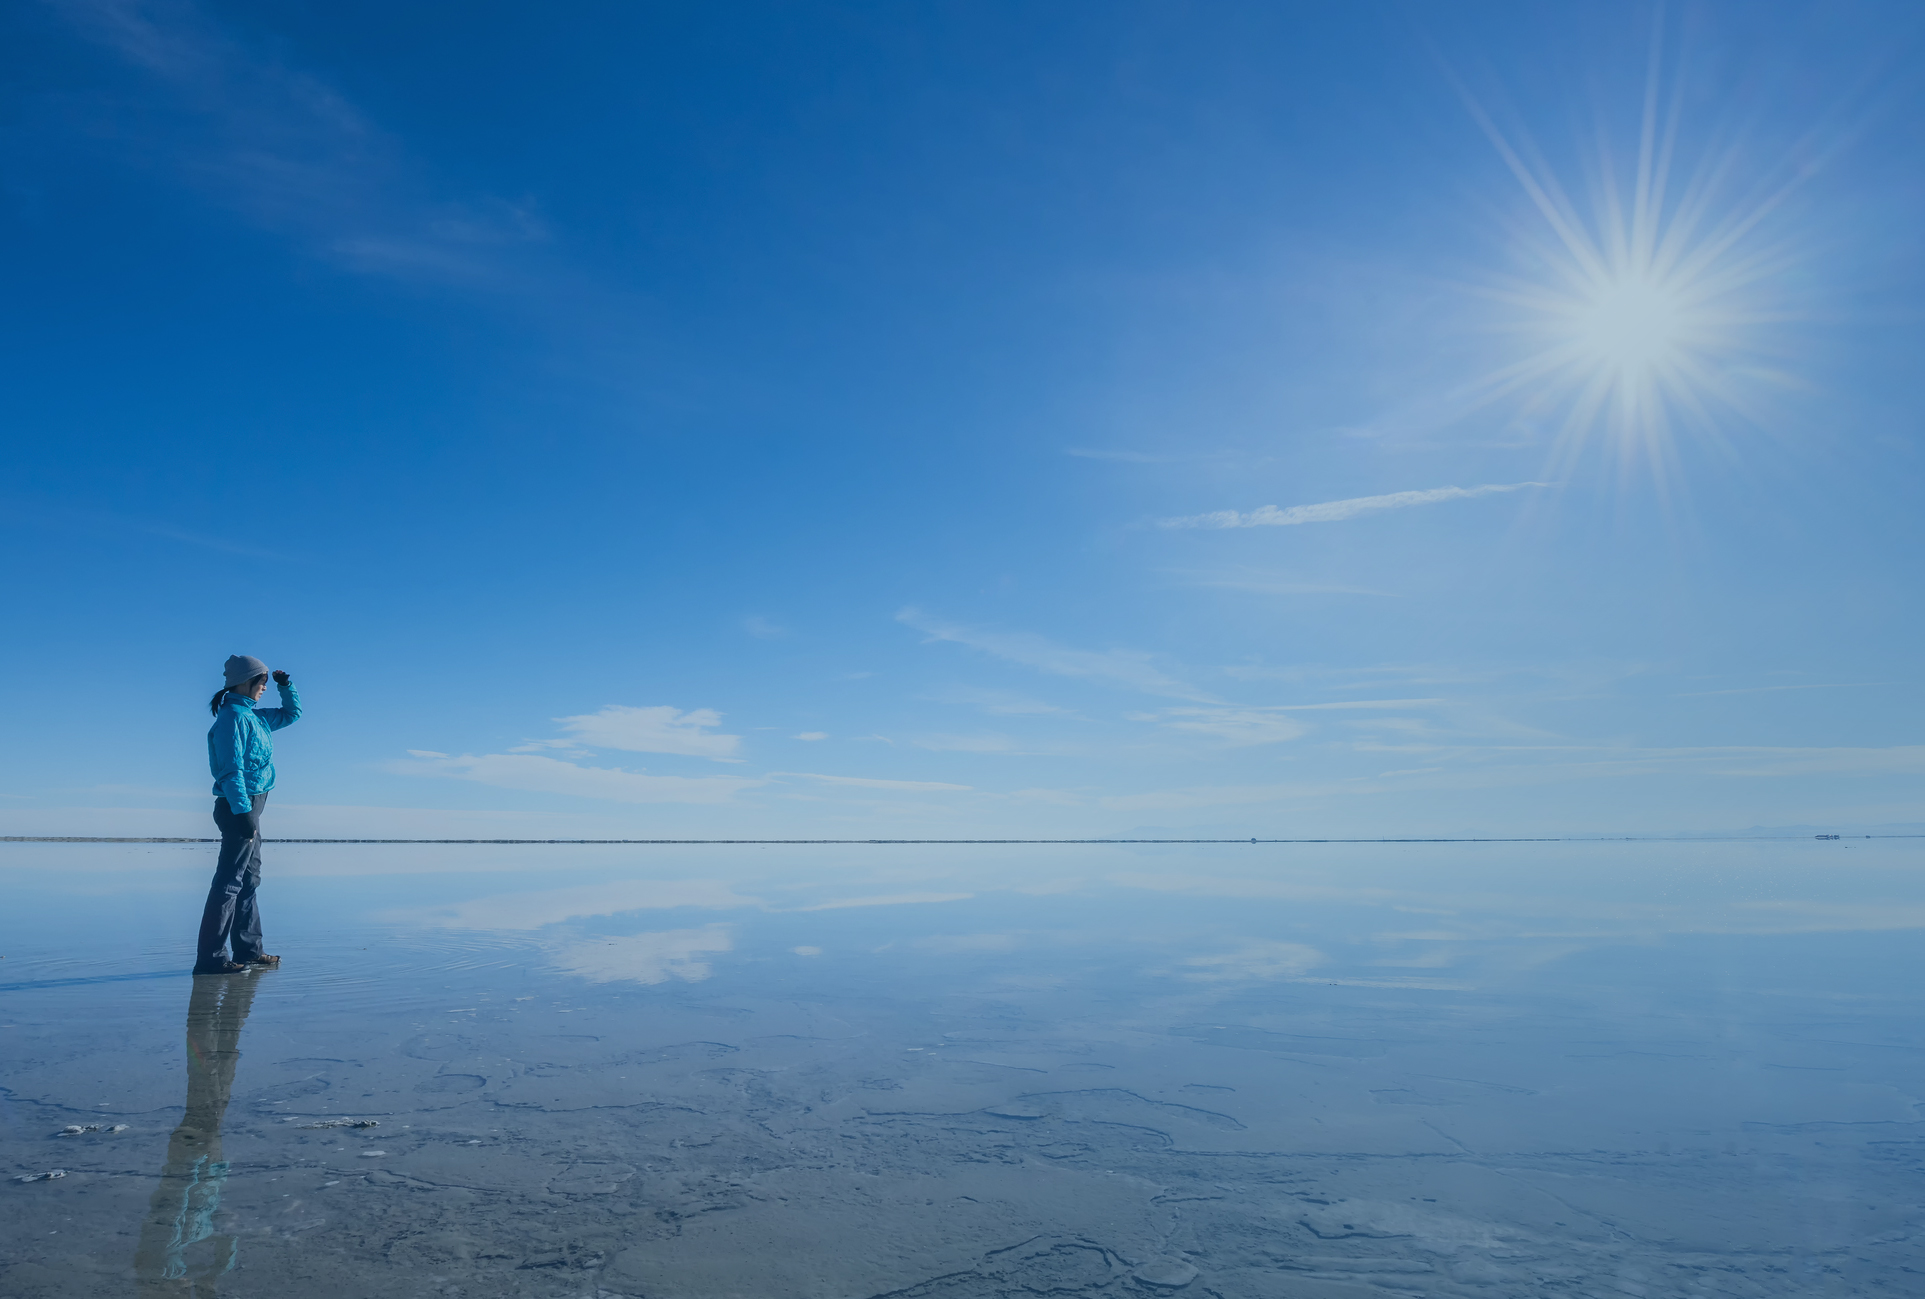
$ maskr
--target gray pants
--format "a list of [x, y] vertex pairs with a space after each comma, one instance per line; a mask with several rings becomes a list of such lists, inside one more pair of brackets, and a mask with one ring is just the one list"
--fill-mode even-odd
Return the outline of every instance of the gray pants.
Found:
[[214, 876], [206, 902], [198, 941], [197, 966], [218, 964], [226, 959], [230, 938], [235, 962], [244, 963], [262, 954], [262, 932], [255, 892], [260, 882], [260, 817], [268, 796], [264, 793], [251, 795], [251, 810], [241, 815], [233, 812], [224, 796], [215, 800], [213, 815], [221, 834], [221, 847]]

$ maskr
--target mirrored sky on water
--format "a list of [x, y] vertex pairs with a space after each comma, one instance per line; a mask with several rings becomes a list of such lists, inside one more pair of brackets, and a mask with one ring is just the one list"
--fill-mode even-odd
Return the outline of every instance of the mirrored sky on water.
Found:
[[229, 1294], [394, 1293], [833, 1296], [1172, 1293], [1360, 1299], [1413, 1294], [1900, 1294], [1916, 1255], [1925, 1086], [1916, 1038], [1925, 902], [1914, 840], [1735, 843], [750, 848], [269, 846], [266, 919], [284, 969], [222, 981], [179, 973], [209, 850], [196, 846], [7, 845], [5, 1153], [9, 1178], [63, 1169], [63, 1178], [6, 1185], [6, 1294], [94, 1294], [173, 1274]]

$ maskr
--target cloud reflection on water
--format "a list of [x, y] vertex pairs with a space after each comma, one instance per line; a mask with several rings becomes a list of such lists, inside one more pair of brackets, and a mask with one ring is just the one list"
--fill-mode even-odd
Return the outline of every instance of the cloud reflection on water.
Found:
[[731, 951], [735, 945], [730, 925], [712, 924], [703, 928], [674, 930], [585, 940], [567, 945], [556, 952], [556, 969], [599, 983], [627, 980], [649, 985], [664, 983], [671, 978], [693, 983], [709, 978], [713, 968], [705, 956]]
[[531, 930], [577, 918], [618, 914], [631, 911], [693, 907], [722, 910], [763, 905], [758, 899], [737, 895], [729, 884], [716, 880], [691, 879], [687, 880], [622, 880], [543, 891], [490, 896], [390, 918], [423, 921], [433, 926], [489, 930]]
[[1121, 887], [1225, 899], [1268, 900], [1392, 908], [1401, 913], [1427, 911], [1448, 918], [1448, 925], [1420, 930], [1389, 930], [1370, 935], [1378, 942], [1464, 942], [1499, 939], [1610, 939], [1643, 938], [1666, 934], [1778, 934], [1925, 929], [1925, 906], [1873, 901], [1857, 904], [1791, 898], [1771, 899], [1728, 897], [1656, 902], [1599, 899], [1534, 891], [1528, 893], [1408, 891], [1373, 887], [1346, 887], [1268, 878], [1127, 873], [1110, 876], [1110, 882]]
[[[522, 1259], [550, 1269], [558, 1231], [591, 1240], [613, 1220], [679, 1223], [605, 1262], [625, 1293], [783, 1293], [774, 1270], [744, 1284], [716, 1264], [740, 1255], [823, 1276], [873, 1238], [1003, 1249], [1018, 1227], [1055, 1239], [1109, 1239], [1152, 1255], [1176, 1223], [1200, 1242], [1197, 1265], [1253, 1294], [1273, 1292], [1275, 1241], [1328, 1264], [1330, 1295], [1381, 1274], [1444, 1294], [1462, 1273], [1488, 1293], [1527, 1294], [1552, 1262], [1602, 1294], [1623, 1265], [1761, 1278], [1755, 1294], [1807, 1294], [1786, 1261], [1859, 1267], [1828, 1294], [1888, 1292], [1915, 1260], [1917, 944], [1903, 933], [1756, 937], [1756, 924], [1913, 924], [1925, 919], [1916, 843], [1754, 844], [1067, 848], [1044, 851], [650, 851], [563, 846], [516, 848], [525, 877], [448, 875], [439, 849], [380, 853], [424, 872], [387, 871], [388, 900], [420, 909], [369, 927], [367, 892], [308, 876], [274, 881], [290, 969], [259, 980], [273, 1042], [241, 1063], [233, 1101], [249, 1115], [221, 1206], [249, 1231], [226, 1236], [196, 1152], [169, 1162], [151, 1205], [117, 1144], [61, 1146], [84, 1200], [36, 1197], [1, 1243], [104, 1239], [144, 1221], [138, 1264], [170, 1287], [223, 1266], [236, 1239], [255, 1272], [413, 1276], [417, 1291]], [[146, 852], [22, 847], [15, 890], [59, 888], [18, 950], [61, 984], [10, 993], [25, 1041], [6, 1071], [14, 1105], [156, 1114], [180, 1101], [176, 1015], [129, 995], [180, 983], [69, 982], [77, 942], [147, 934], [151, 900], [116, 913], [93, 891], [128, 874], [45, 870], [46, 861], [146, 861]], [[383, 1164], [273, 1119], [344, 1112], [381, 1114]], [[894, 1293], [976, 1263], [913, 1258], [893, 1271], [847, 1272], [846, 1294]], [[189, 1115], [227, 1080], [190, 1010]], [[968, 1273], [961, 1294], [1061, 1285], [1041, 1263], [1027, 1273]], [[975, 896], [936, 904], [803, 909], [837, 899], [921, 897], [952, 886]], [[1755, 926], [1741, 941], [1683, 933], [1735, 917]], [[1087, 882], [1051, 896], [1023, 890], [1076, 869]], [[48, 1139], [16, 1124], [19, 1160]], [[341, 849], [286, 845], [290, 858]]]
[[966, 892], [941, 893], [937, 892], [919, 892], [837, 899], [804, 906], [794, 909], [807, 912], [853, 908], [939, 903], [968, 900], [976, 895]]
[[[448, 898], [433, 906], [385, 912], [383, 920], [421, 928], [525, 934], [556, 968], [593, 981], [695, 982], [723, 968], [707, 957], [832, 950], [886, 960], [889, 952], [936, 968], [967, 961], [984, 977], [1075, 977], [1069, 970], [1125, 970], [1203, 998], [1286, 982], [1434, 989], [1509, 986], [1588, 951], [1693, 936], [1750, 936], [1893, 931], [1925, 928], [1925, 902], [1888, 894], [1891, 867], [1910, 859], [1906, 844], [1823, 845], [1788, 841], [1774, 844], [1540, 845], [1341, 847], [1245, 853], [1098, 845], [1033, 854], [891, 850], [866, 861], [806, 850], [662, 855], [567, 849], [540, 857], [573, 881], [563, 888]], [[679, 910], [680, 928], [656, 930], [664, 910]], [[621, 878], [652, 867], [678, 878]], [[584, 854], [604, 879], [583, 878]]]
[[1293, 942], [1252, 941], [1229, 951], [1202, 954], [1186, 958], [1182, 963], [1181, 977], [1196, 981], [1219, 982], [1280, 980], [1296, 978], [1328, 960], [1322, 952], [1313, 947]]

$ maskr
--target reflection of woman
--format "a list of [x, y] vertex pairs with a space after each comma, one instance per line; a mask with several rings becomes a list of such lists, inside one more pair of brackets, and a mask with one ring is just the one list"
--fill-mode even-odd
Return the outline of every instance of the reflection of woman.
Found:
[[215, 782], [214, 818], [221, 835], [220, 855], [205, 906], [198, 942], [195, 974], [239, 972], [250, 966], [277, 967], [281, 958], [264, 954], [256, 893], [260, 879], [260, 816], [275, 781], [271, 732], [294, 723], [302, 714], [298, 695], [285, 671], [272, 672], [283, 706], [268, 710], [256, 707], [270, 676], [265, 663], [251, 656], [234, 655], [225, 662], [225, 685], [209, 703], [215, 720], [208, 734], [209, 763]]
[[235, 980], [194, 979], [186, 1023], [188, 1082], [184, 1116], [170, 1138], [166, 1162], [140, 1230], [135, 1256], [135, 1271], [142, 1294], [214, 1297], [216, 1279], [235, 1265], [238, 1241], [230, 1234], [216, 1234], [213, 1220], [228, 1171], [221, 1152], [221, 1127], [239, 1057], [238, 1042], [258, 984], [252, 979]]

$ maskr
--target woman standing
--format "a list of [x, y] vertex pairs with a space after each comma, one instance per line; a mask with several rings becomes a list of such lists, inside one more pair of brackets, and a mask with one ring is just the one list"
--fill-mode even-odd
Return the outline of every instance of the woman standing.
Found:
[[256, 893], [260, 879], [260, 816], [275, 779], [271, 732], [293, 723], [302, 715], [299, 698], [286, 671], [272, 672], [282, 706], [273, 710], [256, 707], [270, 677], [268, 666], [253, 656], [234, 655], [225, 662], [225, 686], [209, 701], [215, 720], [208, 734], [208, 750], [216, 797], [213, 815], [221, 834], [221, 847], [200, 930], [194, 974], [238, 973], [252, 967], [275, 967], [281, 959], [264, 953]]

